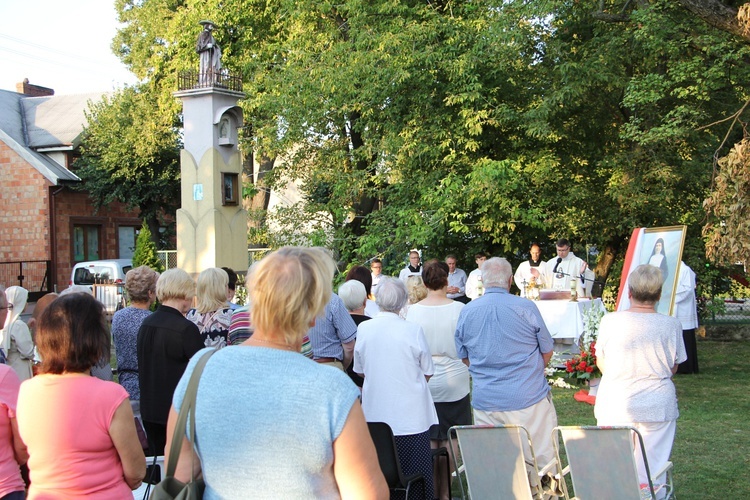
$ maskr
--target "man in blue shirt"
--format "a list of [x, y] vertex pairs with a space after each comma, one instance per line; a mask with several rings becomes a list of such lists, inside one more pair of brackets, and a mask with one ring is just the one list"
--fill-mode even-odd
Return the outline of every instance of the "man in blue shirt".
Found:
[[316, 318], [314, 326], [306, 333], [310, 340], [314, 360], [319, 363], [329, 364], [343, 370], [347, 369], [353, 358], [353, 353], [356, 337], [357, 327], [342, 300], [337, 294], [332, 293], [323, 316]]
[[[524, 426], [530, 433], [539, 469], [554, 459], [551, 432], [557, 424], [556, 412], [552, 402], [550, 389], [545, 378], [544, 369], [553, 354], [553, 341], [534, 302], [508, 293], [514, 276], [508, 260], [494, 257], [485, 262], [481, 268], [486, 293], [465, 306], [459, 316], [455, 337], [457, 353], [468, 366], [473, 380], [472, 403], [475, 425], [515, 424]], [[531, 460], [531, 454], [526, 450], [527, 462]]]
[[464, 303], [470, 302], [465, 293], [467, 277], [466, 272], [457, 267], [457, 259], [455, 255], [451, 254], [446, 257], [445, 261], [449, 268], [448, 279], [447, 297], [454, 300]]

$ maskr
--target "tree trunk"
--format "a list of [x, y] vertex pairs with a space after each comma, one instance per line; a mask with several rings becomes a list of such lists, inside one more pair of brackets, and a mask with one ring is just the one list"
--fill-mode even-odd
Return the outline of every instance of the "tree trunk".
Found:
[[601, 253], [594, 270], [597, 281], [606, 282], [609, 276], [611, 270], [616, 260], [621, 253], [624, 241], [619, 238], [617, 240], [608, 242]]
[[[359, 236], [364, 233], [364, 217], [375, 211], [377, 199], [373, 196], [363, 193], [353, 207], [355, 217], [350, 226], [353, 234]], [[364, 142], [362, 136], [356, 129], [356, 124], [360, 114], [356, 112], [349, 116], [350, 130], [350, 138], [353, 150], [356, 151], [364, 146]], [[359, 158], [354, 165], [355, 169], [368, 172], [367, 188], [373, 188], [372, 177], [375, 173], [374, 158], [371, 159]]]
[[[270, 189], [268, 189], [264, 180], [265, 176], [273, 169], [275, 163], [275, 159], [261, 154], [259, 160], [257, 176], [257, 182], [255, 179], [255, 165], [252, 154], [247, 156], [243, 170], [243, 183], [247, 183], [254, 184], [258, 192], [251, 199], [243, 199], [243, 207], [249, 212], [256, 212], [260, 210], [264, 211], [268, 210], [270, 199]], [[252, 217], [248, 218], [248, 228], [260, 229], [265, 223], [266, 217], [263, 213], [259, 218]]]
[[750, 32], [747, 20], [741, 14], [738, 9], [727, 5], [718, 0], [678, 0], [681, 6], [715, 28], [728, 32], [746, 41], [750, 41]]
[[155, 245], [157, 250], [162, 248], [161, 239], [160, 226], [158, 218], [156, 214], [152, 214], [145, 218], [146, 223], [151, 233], [151, 240]]

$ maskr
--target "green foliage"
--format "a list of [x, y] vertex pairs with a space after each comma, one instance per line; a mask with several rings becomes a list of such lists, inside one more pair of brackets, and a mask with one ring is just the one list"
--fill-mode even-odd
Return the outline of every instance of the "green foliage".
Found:
[[156, 235], [163, 214], [174, 214], [179, 202], [179, 167], [178, 160], [180, 143], [174, 114], [160, 114], [157, 110], [157, 95], [146, 86], [138, 87], [128, 87], [91, 106], [87, 113], [89, 124], [85, 130], [81, 146], [82, 155], [73, 166], [76, 172], [83, 180], [81, 188], [88, 191], [99, 207], [117, 201], [124, 203], [130, 208], [138, 208], [142, 217]]
[[152, 235], [145, 220], [137, 237], [135, 252], [133, 256], [133, 267], [138, 267], [144, 265], [149, 267], [158, 272], [164, 272], [164, 266], [162, 262], [158, 257], [156, 246], [152, 240]]
[[[377, 256], [386, 258], [386, 272], [396, 271], [407, 248], [420, 247], [427, 258], [456, 253], [464, 267], [472, 267], [472, 254], [481, 249], [520, 260], [530, 241], [539, 240], [545, 245], [558, 236], [598, 246], [607, 255], [622, 256], [632, 227], [686, 224], [696, 236], [703, 218], [702, 204], [711, 180], [711, 158], [723, 132], [698, 126], [714, 122], [738, 109], [747, 97], [750, 68], [746, 65], [749, 47], [695, 19], [668, 0], [635, 3], [628, 23], [605, 23], [593, 19], [589, 2], [399, 2], [348, 0], [339, 3], [241, 0], [194, 2], [116, 0], [123, 26], [115, 42], [116, 51], [138, 76], [149, 82], [159, 110], [176, 110], [171, 93], [176, 72], [197, 67], [194, 45], [203, 18], [213, 19], [226, 68], [243, 76], [247, 98], [242, 104], [252, 136], [242, 148], [276, 160], [276, 168], [264, 180], [265, 186], [279, 190], [295, 183], [302, 200], [260, 217], [268, 224], [255, 234], [267, 244], [318, 244], [332, 247], [342, 262], [363, 262]], [[606, 275], [614, 262], [607, 262], [601, 271]]]

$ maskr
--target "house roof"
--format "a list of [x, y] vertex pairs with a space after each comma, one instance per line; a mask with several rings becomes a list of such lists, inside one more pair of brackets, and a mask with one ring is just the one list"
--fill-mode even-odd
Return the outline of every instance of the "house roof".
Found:
[[87, 123], [85, 112], [88, 108], [89, 101], [98, 102], [102, 97], [102, 93], [73, 95], [36, 97], [25, 97], [20, 100], [26, 120], [29, 146], [33, 148], [46, 148], [60, 146], [70, 146], [77, 147], [80, 140], [80, 136]]
[[84, 112], [88, 107], [89, 101], [99, 101], [104, 93], [58, 96], [30, 97], [14, 92], [0, 90], [0, 139], [27, 161], [52, 183], [56, 185], [67, 182], [79, 182], [80, 178], [39, 150], [44, 149], [48, 151], [74, 149], [79, 145], [81, 134], [87, 123]]

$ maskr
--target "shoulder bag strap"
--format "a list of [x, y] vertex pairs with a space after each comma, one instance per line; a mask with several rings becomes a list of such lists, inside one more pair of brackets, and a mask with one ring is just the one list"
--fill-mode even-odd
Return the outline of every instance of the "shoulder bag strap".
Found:
[[[187, 387], [185, 393], [174, 430], [167, 467], [166, 476], [170, 477], [174, 475], [180, 453], [183, 440], [185, 436], [185, 431], [188, 415], [191, 414], [189, 434], [190, 441], [194, 447], [195, 439], [195, 420], [193, 408], [194, 409], [200, 377], [205, 366], [209, 359], [217, 350], [211, 350], [206, 353], [198, 360], [192, 373]], [[193, 474], [191, 466], [191, 480]]]

